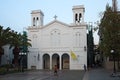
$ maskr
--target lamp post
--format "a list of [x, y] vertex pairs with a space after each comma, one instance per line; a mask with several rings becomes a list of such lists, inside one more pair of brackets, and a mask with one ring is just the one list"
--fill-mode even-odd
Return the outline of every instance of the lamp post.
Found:
[[115, 60], [115, 54], [114, 50], [111, 50], [111, 55], [112, 53], [114, 64], [113, 71], [114, 75], [116, 73], [116, 69]]
[[20, 63], [21, 71], [24, 72], [24, 63], [23, 65], [24, 56], [27, 54], [22, 52], [18, 54], [22, 57], [21, 58]]

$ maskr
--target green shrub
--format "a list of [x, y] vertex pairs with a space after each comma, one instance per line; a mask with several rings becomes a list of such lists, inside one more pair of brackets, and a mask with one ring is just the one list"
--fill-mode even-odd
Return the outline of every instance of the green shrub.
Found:
[[0, 67], [0, 74], [5, 74], [6, 72], [6, 68], [2, 67], [1, 69]]

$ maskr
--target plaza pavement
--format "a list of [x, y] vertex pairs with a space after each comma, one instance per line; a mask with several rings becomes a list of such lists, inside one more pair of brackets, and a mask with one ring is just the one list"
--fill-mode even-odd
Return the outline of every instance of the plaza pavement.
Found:
[[[92, 69], [88, 71], [87, 70], [83, 78], [83, 80], [120, 80], [120, 77], [116, 76], [117, 77], [112, 77], [111, 75], [113, 71], [104, 69], [105, 68], [94, 68], [96, 69]], [[118, 72], [117, 74], [119, 74]]]
[[4, 75], [0, 75], [0, 80], [120, 80], [120, 77], [111, 77], [112, 71], [109, 71], [105, 69], [101, 68], [97, 68], [93, 69], [88, 70], [90, 71], [83, 72], [85, 71], [75, 70], [63, 70], [58, 72], [58, 76], [54, 76], [54, 75], [53, 71], [46, 70], [30, 71], [25, 72], [8, 74]]
[[54, 76], [54, 75], [53, 71], [45, 70], [40, 70], [38, 71], [31, 71], [25, 72], [21, 73], [23, 72], [19, 73], [11, 73], [13, 74], [0, 75], [0, 80], [82, 80], [85, 72], [84, 71], [76, 70], [63, 70], [58, 72], [58, 76]]

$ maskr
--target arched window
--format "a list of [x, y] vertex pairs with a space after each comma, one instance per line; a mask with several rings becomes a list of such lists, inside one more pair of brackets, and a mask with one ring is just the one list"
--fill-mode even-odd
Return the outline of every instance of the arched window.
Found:
[[76, 47], [78, 47], [80, 46], [80, 33], [78, 32], [76, 32], [75, 37], [75, 41], [76, 45], [75, 43]]
[[35, 34], [33, 34], [32, 45], [32, 47], [36, 48], [37, 46], [37, 35]]

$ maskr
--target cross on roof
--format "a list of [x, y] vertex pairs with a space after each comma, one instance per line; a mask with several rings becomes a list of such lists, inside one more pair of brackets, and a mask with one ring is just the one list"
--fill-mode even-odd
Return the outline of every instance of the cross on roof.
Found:
[[55, 15], [54, 17], [56, 21], [57, 17], [57, 16]]

